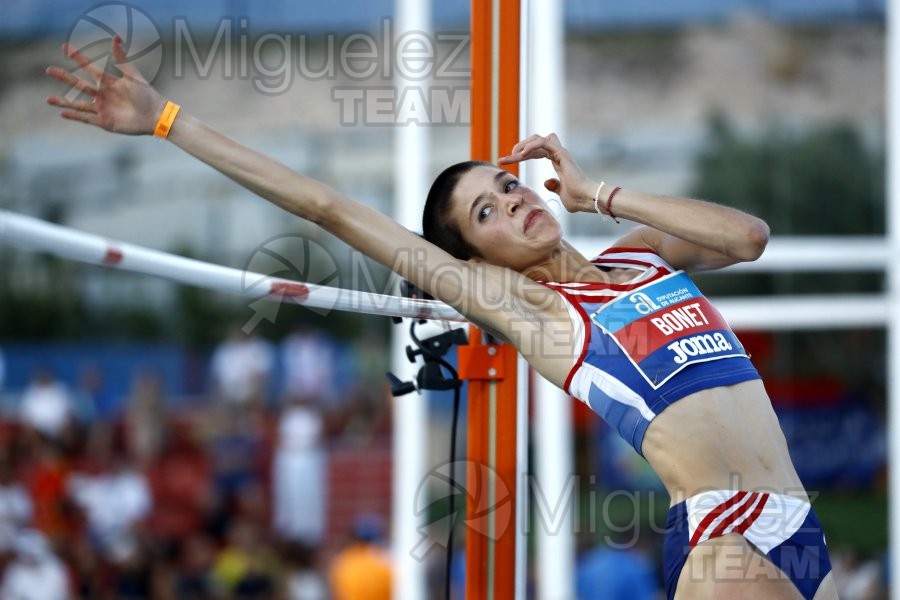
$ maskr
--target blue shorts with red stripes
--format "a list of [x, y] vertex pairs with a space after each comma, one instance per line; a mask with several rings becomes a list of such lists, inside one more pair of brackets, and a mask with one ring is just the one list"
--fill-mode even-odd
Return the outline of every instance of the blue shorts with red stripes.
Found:
[[[664, 550], [665, 581], [669, 600], [673, 598], [688, 555], [694, 547], [708, 540], [734, 533], [740, 534], [761, 552], [792, 581], [806, 600], [811, 600], [831, 568], [822, 527], [809, 502], [795, 497], [769, 493], [726, 490], [714, 490], [695, 495], [669, 509]], [[709, 565], [701, 565], [693, 576], [699, 579], [709, 578], [710, 574], [702, 572]], [[737, 575], [751, 577], [752, 574]]]

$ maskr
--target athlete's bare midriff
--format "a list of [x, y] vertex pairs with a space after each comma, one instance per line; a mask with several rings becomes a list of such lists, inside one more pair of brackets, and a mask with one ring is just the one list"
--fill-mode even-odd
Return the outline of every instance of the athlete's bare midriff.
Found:
[[642, 452], [667, 488], [673, 505], [703, 491], [717, 489], [735, 489], [772, 492], [808, 499], [790, 459], [785, 439], [761, 380], [753, 380], [730, 386], [703, 390], [678, 400], [653, 419], [644, 438]]

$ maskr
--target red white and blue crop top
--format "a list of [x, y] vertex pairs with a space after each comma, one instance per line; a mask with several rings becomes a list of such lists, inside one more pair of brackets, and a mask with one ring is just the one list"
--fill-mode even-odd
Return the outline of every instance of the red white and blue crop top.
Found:
[[759, 375], [738, 339], [720, 314], [701, 293], [685, 272], [673, 268], [650, 249], [610, 248], [591, 261], [599, 267], [639, 269], [641, 274], [624, 284], [541, 282], [565, 297], [576, 332], [576, 352], [575, 363], [565, 382], [565, 391], [588, 405], [640, 453], [643, 438], [651, 421], [669, 405], [697, 391], [758, 379]]

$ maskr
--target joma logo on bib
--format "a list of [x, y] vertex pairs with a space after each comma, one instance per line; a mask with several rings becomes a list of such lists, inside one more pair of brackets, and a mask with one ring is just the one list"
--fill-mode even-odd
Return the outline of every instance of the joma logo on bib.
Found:
[[690, 357], [704, 356], [720, 352], [733, 350], [733, 346], [728, 341], [722, 333], [718, 332], [711, 334], [704, 334], [678, 340], [667, 346], [668, 349], [675, 353], [674, 362], [680, 365], [686, 363]]

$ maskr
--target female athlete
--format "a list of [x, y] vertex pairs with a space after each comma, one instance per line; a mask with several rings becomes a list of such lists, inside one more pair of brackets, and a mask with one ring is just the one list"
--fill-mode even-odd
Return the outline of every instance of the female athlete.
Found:
[[540, 197], [505, 170], [489, 163], [469, 162], [451, 166], [437, 177], [426, 201], [423, 219], [424, 240], [384, 215], [225, 137], [161, 96], [125, 58], [120, 38], [112, 48], [119, 74], [101, 71], [73, 48], [64, 49], [93, 81], [83, 79], [55, 66], [47, 74], [79, 90], [87, 100], [47, 99], [65, 118], [91, 124], [116, 133], [142, 135], [156, 133], [275, 205], [317, 224], [451, 306], [477, 324], [514, 344], [536, 370], [598, 413], [652, 465], [671, 496], [664, 555], [668, 598], [837, 598], [822, 529], [790, 459], [785, 440], [763, 384], [736, 336], [686, 274], [758, 259], [769, 240], [765, 222], [734, 209], [696, 200], [639, 193], [588, 179], [555, 135], [530, 137], [518, 143], [499, 164], [549, 158], [558, 175], [544, 184], [570, 212], [589, 212], [640, 224], [591, 261], [563, 240], [560, 226]]

